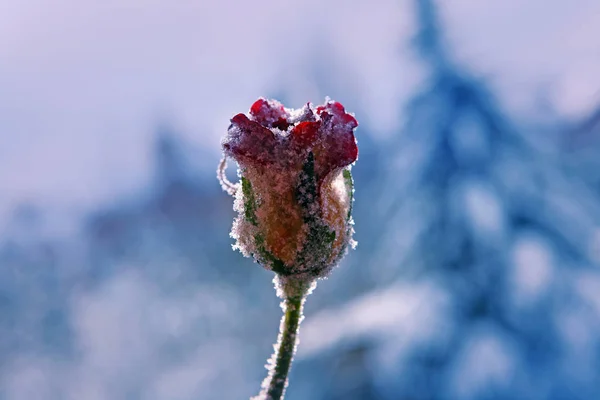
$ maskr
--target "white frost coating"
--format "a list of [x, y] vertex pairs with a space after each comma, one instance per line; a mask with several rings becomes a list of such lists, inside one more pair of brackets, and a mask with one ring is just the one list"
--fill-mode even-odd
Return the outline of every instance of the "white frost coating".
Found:
[[288, 120], [293, 124], [297, 123], [299, 121], [304, 120], [308, 120], [312, 118], [319, 118], [312, 111], [310, 103], [306, 103], [302, 108], [298, 109], [285, 109], [289, 116]]
[[[313, 292], [317, 285], [316, 280], [305, 281], [296, 277], [288, 277], [276, 275], [273, 280], [277, 296], [282, 299], [291, 298], [302, 296], [305, 298]], [[282, 302], [281, 307], [285, 312], [284, 302]]]
[[[265, 365], [265, 368], [268, 372], [267, 376], [261, 384], [261, 391], [258, 395], [251, 398], [250, 400], [272, 400], [272, 397], [268, 395], [268, 391], [273, 381], [279, 347], [281, 346], [284, 332], [285, 322], [285, 314], [281, 319], [277, 343], [273, 345], [274, 352]], [[293, 355], [295, 356], [299, 342], [297, 332], [290, 335], [293, 340]], [[284, 385], [284, 395], [289, 383], [289, 379], [286, 379]], [[285, 308], [285, 302], [282, 302], [282, 308]], [[300, 321], [302, 322], [303, 316]]]
[[223, 157], [220, 162], [217, 171], [217, 176], [223, 190], [230, 195], [234, 196], [239, 186], [239, 185], [233, 183], [228, 180], [225, 174], [225, 171], [227, 167], [226, 157]]
[[[275, 369], [277, 365], [277, 358], [281, 350], [292, 354], [292, 360], [296, 353], [299, 342], [298, 334], [300, 325], [305, 318], [302, 312], [307, 296], [313, 291], [316, 286], [316, 279], [308, 282], [300, 279], [286, 277], [276, 276], [273, 281], [277, 290], [278, 296], [284, 299], [280, 304], [285, 316], [281, 319], [277, 343], [273, 345], [274, 352], [267, 362], [265, 366], [268, 372], [267, 376], [263, 381], [261, 385], [261, 393], [249, 400], [272, 400], [268, 393], [275, 380]], [[284, 344], [284, 337], [286, 334], [286, 323], [287, 313], [297, 311], [297, 306], [289, 299], [301, 297], [298, 323], [295, 331], [287, 333], [287, 342]], [[283, 382], [284, 390], [282, 398], [284, 398], [289, 381], [286, 374], [285, 382], [278, 380], [279, 385]], [[288, 348], [281, 349], [282, 346], [292, 346]]]

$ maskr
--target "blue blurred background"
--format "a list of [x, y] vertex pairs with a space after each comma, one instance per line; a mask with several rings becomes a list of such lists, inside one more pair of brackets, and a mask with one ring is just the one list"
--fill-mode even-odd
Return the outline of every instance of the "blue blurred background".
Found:
[[353, 171], [357, 187], [355, 209], [357, 247], [308, 299], [299, 352], [291, 376], [289, 400], [562, 399], [600, 399], [600, 4], [597, 0], [480, 2], [475, 0], [277, 1], [56, 0], [0, 0], [0, 400], [130, 400], [244, 399], [257, 393], [279, 324], [280, 309], [271, 284], [272, 275], [231, 249], [232, 199], [221, 191], [215, 177], [222, 137], [232, 115], [246, 111], [259, 96], [275, 97], [291, 108], [333, 97], [358, 115], [360, 158]]

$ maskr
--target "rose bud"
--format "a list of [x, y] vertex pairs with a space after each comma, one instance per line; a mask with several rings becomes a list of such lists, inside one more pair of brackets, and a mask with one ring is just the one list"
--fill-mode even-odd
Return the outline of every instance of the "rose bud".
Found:
[[275, 100], [258, 99], [251, 107], [248, 114], [235, 114], [222, 145], [225, 156], [235, 159], [238, 163], [241, 182], [235, 185], [227, 181], [224, 175], [225, 161], [220, 166], [220, 177], [223, 187], [235, 197], [234, 208], [239, 214], [234, 223], [231, 235], [236, 239], [236, 247], [246, 256], [252, 255], [258, 263], [282, 276], [313, 278], [323, 277], [340, 261], [349, 245], [354, 246], [352, 224], [353, 181], [350, 169], [359, 154], [353, 130], [358, 126], [357, 121], [339, 102], [329, 101], [315, 108], [310, 103], [297, 110], [288, 109]]

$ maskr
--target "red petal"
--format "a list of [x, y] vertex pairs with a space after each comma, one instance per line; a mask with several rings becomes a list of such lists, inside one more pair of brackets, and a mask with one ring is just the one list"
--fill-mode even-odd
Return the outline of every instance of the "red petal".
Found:
[[330, 102], [316, 109], [320, 115], [322, 124], [320, 131], [321, 140], [314, 150], [316, 159], [319, 178], [323, 179], [331, 172], [336, 169], [345, 167], [356, 161], [358, 154], [358, 149], [353, 131], [358, 125], [356, 119], [351, 115], [345, 112], [344, 106], [337, 102]]
[[288, 115], [283, 105], [276, 101], [272, 100], [267, 100], [260, 98], [250, 107], [250, 114], [255, 121], [266, 127], [276, 127], [286, 131], [290, 124], [287, 120]]
[[277, 145], [277, 141], [272, 132], [257, 122], [251, 120], [244, 114], [237, 114], [231, 120], [232, 124], [228, 130], [228, 134], [223, 143], [223, 147], [226, 153], [238, 161], [241, 156], [261, 163], [265, 163], [274, 161], [274, 152]]
[[329, 105], [331, 110], [332, 110], [337, 114], [345, 114], [345, 109], [341, 103], [334, 101], [327, 104]]
[[323, 106], [317, 107], [317, 113], [321, 114], [326, 111], [333, 115], [337, 121], [353, 126], [351, 128], [356, 128], [359, 124], [353, 115], [346, 113], [344, 106], [340, 103], [335, 101], [330, 101]]
[[249, 136], [255, 137], [258, 139], [266, 139], [273, 136], [272, 132], [257, 122], [250, 120], [245, 114], [241, 113], [236, 115], [231, 119], [232, 125], [239, 128], [243, 133], [246, 138], [251, 137]]
[[250, 109], [250, 113], [255, 116], [260, 114], [261, 110], [263, 107], [264, 106], [268, 106], [268, 104], [266, 100], [261, 98], [254, 102]]
[[337, 168], [341, 168], [351, 164], [358, 158], [358, 149], [354, 135], [352, 131], [348, 131], [344, 134], [335, 136], [328, 134], [323, 142], [323, 146], [325, 151], [320, 162], [323, 167], [322, 174], [326, 175], [333, 170]]
[[[321, 181], [334, 170], [344, 167], [354, 162], [358, 156], [358, 150], [353, 132], [358, 124], [354, 116], [347, 113], [341, 103], [330, 101], [323, 105], [316, 107], [316, 117], [309, 103], [301, 112], [294, 115], [293, 119], [279, 102], [260, 98], [251, 106], [249, 115], [239, 114], [231, 119], [232, 124], [222, 145], [226, 154], [244, 163], [255, 162], [262, 164], [294, 165], [310, 151], [314, 152], [316, 173]], [[289, 135], [280, 135], [271, 128], [278, 128], [286, 131], [293, 122], [294, 126]]]
[[321, 124], [320, 121], [316, 122], [308, 121], [304, 121], [297, 124], [293, 129], [291, 133], [291, 138], [292, 142], [296, 144], [302, 148], [307, 148], [313, 145], [316, 141], [319, 136], [319, 128]]

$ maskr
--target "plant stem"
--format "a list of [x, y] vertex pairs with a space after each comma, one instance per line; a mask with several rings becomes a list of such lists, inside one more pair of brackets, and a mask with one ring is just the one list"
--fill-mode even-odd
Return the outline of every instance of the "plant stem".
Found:
[[284, 312], [280, 326], [280, 331], [277, 343], [275, 346], [275, 352], [269, 361], [269, 373], [262, 385], [263, 390], [256, 400], [280, 400], [284, 398], [285, 393], [288, 383], [288, 375], [296, 349], [298, 338], [299, 325], [303, 317], [303, 306], [307, 294], [311, 289], [312, 282], [280, 282], [280, 294], [285, 299], [282, 303], [282, 308]]
[[276, 359], [273, 372], [267, 393], [267, 399], [278, 400], [283, 398], [288, 381], [288, 375], [296, 347], [299, 325], [302, 314], [303, 298], [285, 299], [285, 311], [281, 324], [282, 326], [278, 341], [278, 347], [276, 351]]

